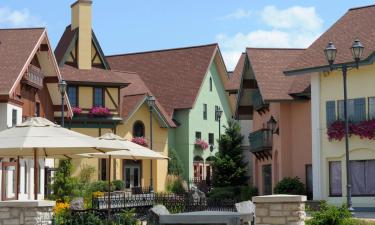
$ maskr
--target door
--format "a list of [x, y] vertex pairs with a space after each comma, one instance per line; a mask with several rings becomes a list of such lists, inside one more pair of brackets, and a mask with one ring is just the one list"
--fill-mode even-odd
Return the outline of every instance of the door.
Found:
[[263, 195], [271, 195], [272, 193], [272, 165], [270, 164], [266, 165], [265, 164], [262, 168], [263, 187]]
[[310, 164], [311, 165], [306, 165], [306, 187], [307, 197], [310, 201], [312, 199], [313, 195], [313, 180], [312, 169], [312, 165]]
[[124, 173], [125, 188], [127, 188], [140, 187], [141, 171], [141, 169], [140, 162], [136, 161], [137, 162], [126, 160], [125, 159], [124, 166], [124, 170], [123, 175]]
[[2, 199], [3, 201], [10, 200], [16, 200], [17, 196], [16, 191], [17, 193], [17, 162], [3, 162], [2, 165]]

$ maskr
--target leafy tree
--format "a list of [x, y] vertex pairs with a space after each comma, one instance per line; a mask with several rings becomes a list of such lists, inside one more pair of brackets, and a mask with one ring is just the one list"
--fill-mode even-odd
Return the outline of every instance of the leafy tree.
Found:
[[274, 188], [274, 193], [277, 194], [288, 194], [301, 195], [305, 195], [306, 193], [305, 186], [300, 180], [300, 178], [296, 177], [293, 178], [289, 177], [285, 177], [279, 182], [278, 182]]
[[59, 160], [59, 165], [55, 173], [54, 180], [52, 186], [54, 194], [54, 198], [57, 200], [63, 201], [67, 201], [73, 195], [75, 187], [77, 183], [77, 179], [75, 179], [71, 176], [72, 168], [72, 164], [71, 160]]
[[233, 120], [228, 121], [228, 126], [225, 126], [225, 133], [221, 137], [219, 143], [219, 150], [213, 163], [213, 186], [216, 187], [239, 186], [243, 186], [247, 185], [248, 178], [246, 175], [247, 170], [246, 165], [243, 161], [243, 151], [241, 148], [241, 144], [243, 137], [240, 132], [240, 127], [238, 123]]
[[169, 148], [169, 155], [170, 159], [168, 165], [168, 174], [172, 175], [181, 176], [183, 175], [184, 171], [182, 166], [182, 162], [177, 153], [175, 150], [176, 149], [171, 148], [170, 150]]

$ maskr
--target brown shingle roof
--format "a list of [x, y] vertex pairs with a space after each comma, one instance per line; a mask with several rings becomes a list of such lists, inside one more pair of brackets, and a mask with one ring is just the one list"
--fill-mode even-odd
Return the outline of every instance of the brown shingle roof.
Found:
[[129, 54], [109, 56], [107, 59], [111, 67], [116, 69], [130, 71], [135, 71], [155, 96], [171, 118], [175, 109], [183, 109], [192, 108], [205, 75], [212, 59], [218, 47], [217, 44], [209, 44], [211, 45], [198, 46], [183, 48]]
[[60, 65], [62, 58], [63, 60], [64, 55], [66, 52], [69, 45], [73, 39], [73, 38], [76, 34], [78, 30], [79, 29], [76, 29], [72, 31], [71, 29], [71, 25], [67, 26], [58, 44], [57, 45], [54, 53], [55, 53], [56, 60]]
[[261, 48], [247, 48], [247, 53], [249, 61], [254, 72], [255, 77], [257, 81], [263, 100], [267, 101], [286, 100], [292, 100], [293, 98], [290, 94], [291, 88], [300, 90], [302, 86], [310, 83], [306, 83], [306, 77], [302, 76], [284, 76], [283, 71], [288, 64], [297, 57], [305, 50], [301, 49], [279, 49], [271, 48], [273, 49]]
[[124, 72], [111, 70], [107, 70], [99, 68], [94, 67], [90, 70], [81, 70], [75, 67], [69, 65], [65, 65], [60, 68], [61, 73], [64, 80], [65, 80], [69, 83], [80, 83], [91, 84], [89, 83], [95, 84], [102, 83], [108, 86], [126, 86], [128, 83], [128, 81], [124, 75], [133, 73], [129, 72]]
[[42, 35], [45, 30], [44, 28], [26, 28], [22, 29], [0, 29], [0, 94], [4, 94], [8, 95], [26, 63], [37, 44]]
[[[136, 74], [126, 74], [124, 76], [128, 83], [131, 83], [127, 87], [121, 90], [122, 102], [122, 109], [121, 114], [123, 118], [126, 118], [132, 114], [137, 108], [141, 103], [143, 103], [147, 95], [152, 94], [140, 77]], [[176, 127], [176, 125], [169, 116], [159, 102], [157, 98], [155, 98], [156, 109], [160, 112], [162, 116], [170, 127]]]
[[328, 65], [323, 51], [327, 45], [329, 41], [332, 41], [337, 49], [337, 55], [335, 63], [353, 62], [353, 58], [350, 49], [355, 39], [358, 38], [365, 48], [363, 58], [364, 59], [368, 58], [375, 50], [375, 5], [351, 9], [321, 36], [302, 54], [290, 63], [286, 70], [290, 72], [310, 68], [322, 67]]
[[242, 53], [236, 66], [234, 70], [230, 76], [230, 78], [225, 87], [226, 87], [226, 90], [229, 91], [237, 90], [239, 89], [241, 85], [242, 75], [244, 67], [246, 55], [246, 53]]

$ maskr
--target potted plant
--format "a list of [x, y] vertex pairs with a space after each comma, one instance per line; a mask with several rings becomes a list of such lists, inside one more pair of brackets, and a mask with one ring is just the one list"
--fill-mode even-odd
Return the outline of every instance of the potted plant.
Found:
[[147, 139], [144, 137], [133, 137], [131, 141], [132, 141], [132, 142], [145, 147], [148, 147]]
[[201, 139], [196, 139], [195, 143], [195, 147], [199, 148], [203, 150], [204, 150], [208, 149], [209, 145], [205, 140]]
[[96, 107], [91, 108], [89, 112], [89, 115], [93, 117], [107, 117], [111, 115], [110, 110], [106, 107], [100, 107], [96, 106]]

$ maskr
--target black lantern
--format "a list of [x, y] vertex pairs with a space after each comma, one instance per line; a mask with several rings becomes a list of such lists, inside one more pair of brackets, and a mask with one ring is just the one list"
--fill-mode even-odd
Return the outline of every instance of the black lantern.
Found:
[[273, 132], [271, 133], [276, 133], [277, 129], [276, 130], [277, 122], [272, 115], [270, 119], [267, 123], [268, 130], [269, 129]]
[[220, 120], [223, 112], [223, 110], [219, 107], [218, 109], [217, 107], [216, 115], [218, 120]]
[[61, 95], [61, 126], [64, 127], [64, 99], [67, 87], [67, 85], [66, 81], [62, 80], [58, 83], [58, 88]]
[[155, 105], [155, 100], [154, 96], [150, 95], [148, 95], [147, 98], [147, 100], [149, 107], [154, 107]]
[[357, 64], [358, 64], [359, 61], [363, 54], [364, 48], [364, 47], [361, 43], [358, 38], [354, 41], [354, 42], [351, 48], [352, 54], [354, 59]]
[[61, 80], [58, 84], [58, 86], [60, 93], [62, 96], [65, 95], [67, 87], [67, 84], [65, 80]]
[[330, 66], [332, 65], [335, 60], [337, 51], [336, 47], [334, 46], [332, 41], [330, 41], [327, 46], [324, 50], [325, 55], [327, 60], [328, 61]]

